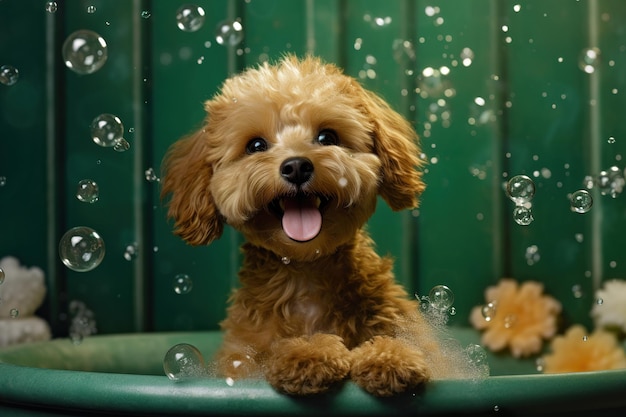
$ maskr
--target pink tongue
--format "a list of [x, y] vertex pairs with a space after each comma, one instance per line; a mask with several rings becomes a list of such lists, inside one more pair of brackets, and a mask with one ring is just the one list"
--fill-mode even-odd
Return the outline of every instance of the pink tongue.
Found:
[[315, 201], [311, 199], [286, 198], [284, 201], [284, 214], [282, 220], [282, 224], [283, 230], [287, 236], [293, 240], [301, 242], [309, 241], [317, 236], [321, 230], [322, 222], [321, 214], [316, 206]]

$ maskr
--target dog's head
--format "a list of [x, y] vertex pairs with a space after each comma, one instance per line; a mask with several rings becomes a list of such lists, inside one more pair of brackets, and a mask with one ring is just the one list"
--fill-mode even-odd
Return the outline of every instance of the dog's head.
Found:
[[173, 144], [165, 158], [162, 197], [171, 194], [168, 215], [175, 220], [175, 232], [189, 243], [195, 245], [208, 244], [222, 234], [224, 222], [239, 230], [249, 242], [290, 258], [308, 260], [332, 252], [340, 245], [346, 243], [374, 212], [377, 195], [381, 195], [393, 210], [417, 207], [417, 198], [424, 188], [419, 169], [417, 138], [410, 124], [376, 95], [366, 90], [354, 79], [345, 75], [336, 67], [311, 57], [302, 60], [289, 56], [274, 66], [264, 65], [226, 80], [219, 94], [204, 104], [208, 115], [201, 130]]

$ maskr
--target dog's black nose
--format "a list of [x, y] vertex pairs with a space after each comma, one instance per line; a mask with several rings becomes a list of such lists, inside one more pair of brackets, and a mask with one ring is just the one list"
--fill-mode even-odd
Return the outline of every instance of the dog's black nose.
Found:
[[302, 157], [293, 157], [285, 160], [280, 167], [280, 175], [286, 180], [297, 185], [301, 185], [310, 179], [313, 173], [314, 169], [313, 163], [308, 158]]

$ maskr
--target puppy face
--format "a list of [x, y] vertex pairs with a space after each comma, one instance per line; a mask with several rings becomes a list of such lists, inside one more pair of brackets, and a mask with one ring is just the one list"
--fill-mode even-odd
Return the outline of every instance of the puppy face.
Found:
[[310, 57], [302, 61], [290, 56], [276, 66], [265, 66], [245, 72], [226, 81], [218, 95], [204, 105], [208, 114], [203, 130], [174, 144], [166, 158], [163, 194], [172, 194], [168, 213], [177, 221], [177, 233], [194, 245], [208, 243], [220, 235], [223, 221], [239, 230], [249, 242], [293, 259], [310, 260], [333, 251], [340, 245], [349, 241], [375, 210], [377, 194], [382, 195], [394, 210], [417, 205], [416, 197], [423, 189], [418, 166], [416, 139], [410, 125], [379, 98], [366, 91], [353, 79], [344, 75], [335, 67]]

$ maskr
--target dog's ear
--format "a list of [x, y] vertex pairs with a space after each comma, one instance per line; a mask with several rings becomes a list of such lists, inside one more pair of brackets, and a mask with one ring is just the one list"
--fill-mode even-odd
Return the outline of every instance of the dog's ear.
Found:
[[402, 116], [391, 108], [382, 98], [367, 90], [362, 90], [366, 109], [370, 116], [374, 127], [374, 151], [382, 162], [381, 175], [382, 175], [379, 193], [394, 211], [410, 208], [418, 207], [418, 197], [426, 187], [422, 180], [422, 173], [419, 169], [423, 162], [419, 157], [418, 137], [410, 123]]
[[175, 219], [175, 233], [191, 245], [207, 245], [221, 236], [223, 229], [223, 220], [215, 204], [209, 188], [212, 175], [212, 168], [210, 163], [207, 159], [205, 131], [200, 130], [172, 144], [163, 160], [163, 173], [161, 198], [171, 195], [168, 205], [168, 217]]

